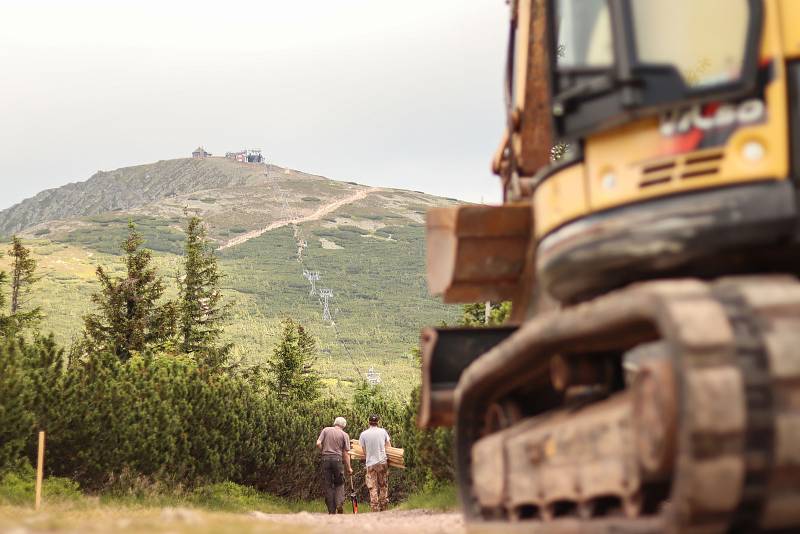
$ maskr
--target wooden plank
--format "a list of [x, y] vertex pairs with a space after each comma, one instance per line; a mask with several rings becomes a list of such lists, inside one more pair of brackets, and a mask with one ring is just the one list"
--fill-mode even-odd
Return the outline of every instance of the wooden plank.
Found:
[[[386, 453], [389, 466], [394, 468], [405, 469], [404, 458], [404, 449], [388, 446], [390, 447], [386, 447]], [[352, 460], [366, 460], [366, 455], [358, 440], [351, 439], [351, 448], [349, 453]]]

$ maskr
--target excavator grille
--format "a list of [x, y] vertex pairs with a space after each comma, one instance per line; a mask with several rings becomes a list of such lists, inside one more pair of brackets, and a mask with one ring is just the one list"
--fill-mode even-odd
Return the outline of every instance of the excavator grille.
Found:
[[670, 183], [676, 180], [688, 180], [699, 177], [708, 177], [719, 173], [723, 150], [711, 150], [707, 151], [697, 152], [686, 155], [648, 163], [641, 166], [639, 188], [646, 188]]

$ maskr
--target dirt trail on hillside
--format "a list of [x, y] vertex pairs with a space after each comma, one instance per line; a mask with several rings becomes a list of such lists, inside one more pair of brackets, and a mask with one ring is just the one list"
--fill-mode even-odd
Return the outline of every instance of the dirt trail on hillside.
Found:
[[317, 211], [305, 216], [274, 221], [265, 227], [242, 234], [222, 244], [217, 250], [222, 250], [245, 243], [247, 241], [259, 237], [269, 231], [285, 226], [318, 220], [338, 209], [344, 206], [363, 199], [370, 194], [382, 191], [382, 188], [370, 188], [361, 190], [350, 196], [335, 201], [320, 207]]
[[462, 515], [458, 513], [443, 513], [420, 510], [410, 510], [406, 511], [391, 511], [379, 513], [368, 513], [356, 515], [349, 514], [343, 515], [314, 514], [306, 512], [294, 514], [266, 514], [253, 511], [250, 516], [264, 522], [302, 527], [304, 532], [314, 533], [347, 532], [379, 532], [383, 534], [395, 534], [446, 533], [461, 534], [465, 532]]

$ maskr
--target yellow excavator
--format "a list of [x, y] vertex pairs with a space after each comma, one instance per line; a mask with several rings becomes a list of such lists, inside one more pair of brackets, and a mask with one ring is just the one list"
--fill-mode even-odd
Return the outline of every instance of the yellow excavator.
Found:
[[430, 328], [422, 331], [423, 377], [419, 425], [454, 427], [458, 485], [465, 515], [472, 526], [492, 531], [499, 526], [539, 532], [800, 532], [800, 236], [800, 0], [510, 0], [511, 18], [506, 84], [507, 130], [492, 165], [502, 182], [503, 205], [431, 209], [427, 221], [429, 290], [451, 303], [512, 301], [513, 313], [508, 325], [483, 328]]

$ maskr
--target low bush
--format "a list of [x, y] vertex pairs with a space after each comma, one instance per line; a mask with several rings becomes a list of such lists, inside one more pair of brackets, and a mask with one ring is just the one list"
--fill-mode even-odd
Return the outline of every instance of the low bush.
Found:
[[[9, 505], [22, 506], [33, 506], [35, 499], [35, 471], [28, 462], [22, 462], [14, 468], [6, 471], [0, 478], [0, 503]], [[48, 477], [43, 480], [42, 489], [42, 498], [47, 502], [73, 502], [80, 501], [83, 497], [78, 484], [69, 478], [59, 477]]]
[[[9, 477], [4, 499], [10, 501], [27, 492], [30, 472], [21, 476], [14, 468], [23, 452], [31, 463], [36, 458], [35, 429], [48, 430], [46, 473], [54, 495], [72, 495], [79, 487], [137, 501], [158, 495], [188, 492], [186, 498], [210, 507], [250, 506], [256, 490], [291, 500], [317, 499], [321, 493], [319, 482], [319, 456], [314, 443], [321, 429], [341, 414], [351, 423], [346, 430], [356, 439], [371, 413], [379, 413], [396, 446], [405, 447], [408, 470], [393, 473], [389, 482], [394, 501], [432, 481], [452, 479], [448, 434], [424, 434], [414, 427], [416, 404], [390, 398], [382, 388], [359, 383], [354, 398], [348, 401], [327, 397], [312, 400], [281, 397], [271, 390], [263, 369], [210, 374], [189, 357], [170, 354], [136, 354], [124, 363], [106, 354], [67, 358], [49, 339], [29, 343], [19, 340], [0, 345], [0, 430], [3, 434], [0, 470]], [[363, 464], [355, 461], [356, 481], [364, 481]], [[65, 476], [74, 480], [74, 485], [54, 478]], [[229, 482], [251, 487], [242, 490]]]

